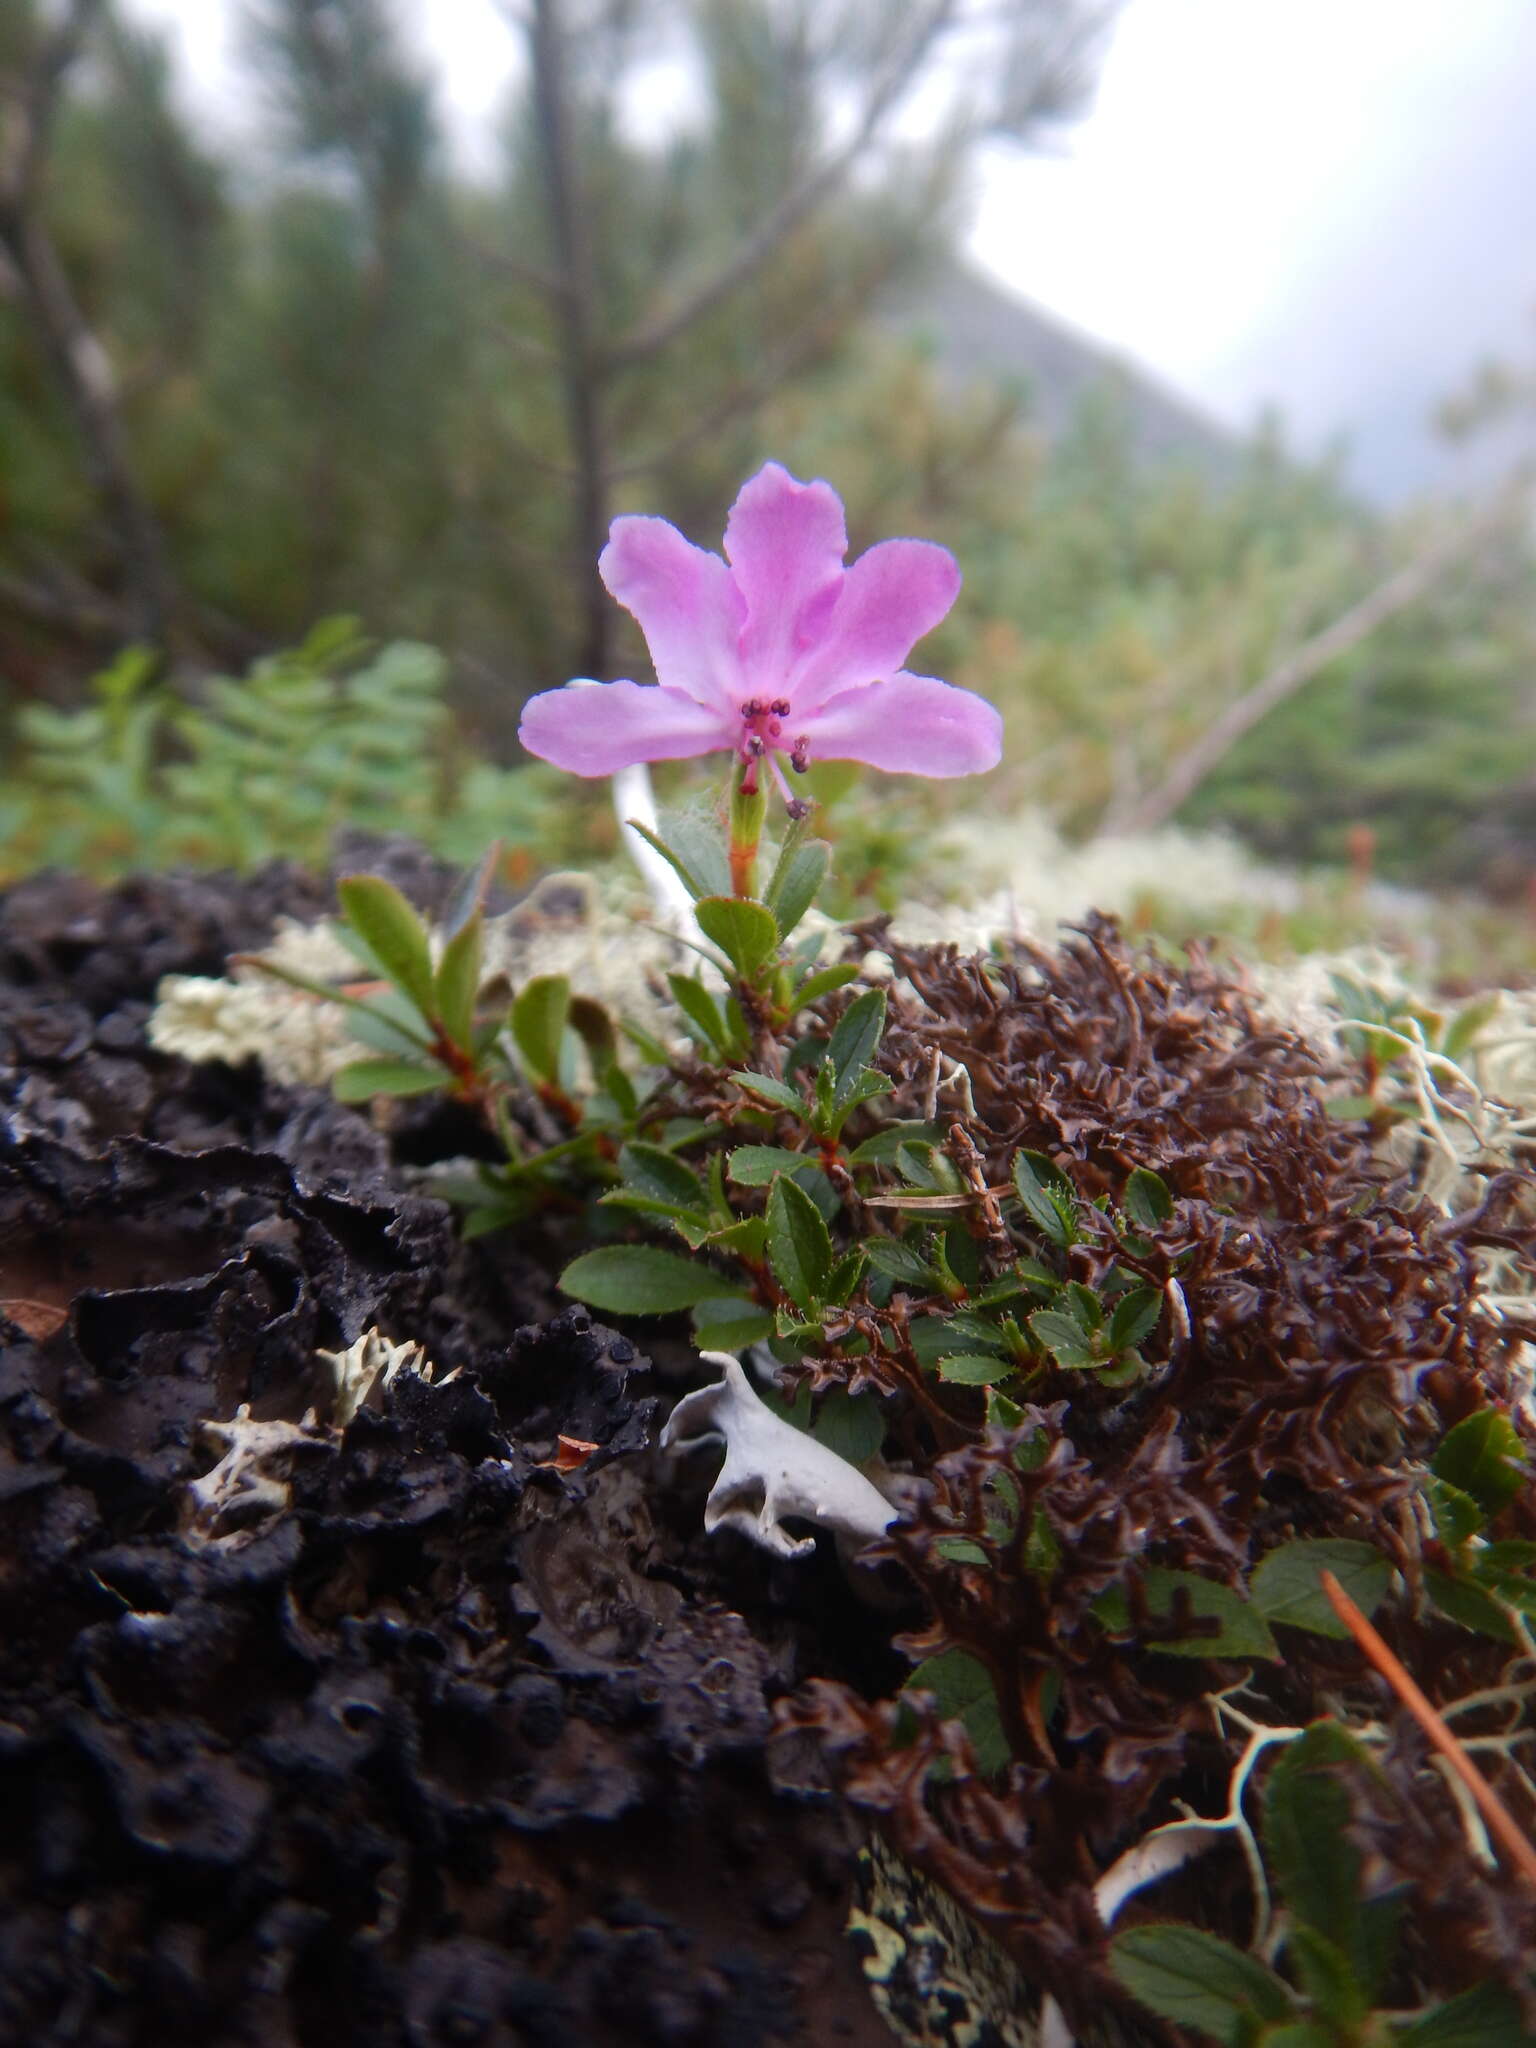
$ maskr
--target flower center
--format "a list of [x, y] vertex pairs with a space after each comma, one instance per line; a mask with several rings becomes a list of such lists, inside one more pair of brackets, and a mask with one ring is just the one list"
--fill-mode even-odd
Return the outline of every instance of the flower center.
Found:
[[809, 765], [809, 737], [803, 734], [786, 743], [783, 721], [790, 716], [792, 707], [787, 699], [766, 700], [754, 697], [741, 703], [742, 736], [737, 750], [745, 766], [741, 784], [741, 794], [752, 795], [757, 791], [757, 763], [765, 758], [793, 818], [804, 815], [808, 807], [790, 791], [772, 750], [787, 748], [791, 766], [796, 773], [804, 775]]

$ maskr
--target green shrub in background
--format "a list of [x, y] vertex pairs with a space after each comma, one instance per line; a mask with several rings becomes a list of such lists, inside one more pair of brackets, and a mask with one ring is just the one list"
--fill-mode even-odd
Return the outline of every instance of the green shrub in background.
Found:
[[407, 833], [454, 862], [476, 857], [494, 839], [543, 863], [558, 862], [583, 813], [572, 804], [569, 781], [540, 766], [503, 768], [470, 759], [444, 697], [448, 666], [437, 650], [408, 640], [372, 647], [351, 618], [323, 620], [298, 647], [259, 659], [244, 678], [212, 677], [190, 704], [159, 679], [155, 657], [130, 647], [91, 683], [88, 704], [72, 713], [33, 703], [15, 715], [16, 748], [0, 786], [0, 878], [52, 865], [100, 876], [177, 865], [248, 868], [278, 856], [321, 867], [339, 826]]

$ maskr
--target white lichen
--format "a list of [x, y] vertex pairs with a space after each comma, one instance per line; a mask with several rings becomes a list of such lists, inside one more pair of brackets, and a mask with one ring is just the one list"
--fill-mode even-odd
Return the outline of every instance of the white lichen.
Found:
[[217, 1463], [204, 1475], [189, 1483], [181, 1521], [182, 1539], [197, 1547], [213, 1544], [238, 1548], [289, 1506], [294, 1458], [327, 1448], [329, 1433], [319, 1426], [311, 1409], [300, 1423], [252, 1420], [249, 1404], [242, 1404], [229, 1422], [207, 1421], [200, 1426], [200, 1436], [223, 1451]]
[[[264, 974], [258, 966], [242, 964], [227, 978], [170, 975], [162, 979], [147, 1030], [154, 1048], [197, 1062], [221, 1060], [234, 1066], [255, 1058], [272, 1079], [284, 1085], [327, 1085], [336, 1072], [367, 1052], [347, 1031], [345, 1007], [313, 996]], [[328, 922], [310, 926], [282, 917], [270, 944], [258, 957], [320, 981], [355, 979], [361, 971]]]
[[396, 1345], [374, 1326], [343, 1351], [318, 1350], [316, 1356], [326, 1369], [330, 1385], [330, 1417], [335, 1427], [344, 1429], [364, 1406], [380, 1407], [383, 1394], [402, 1374], [417, 1376], [428, 1384], [448, 1385], [457, 1376], [458, 1367], [437, 1383], [434, 1367], [422, 1345], [413, 1339]]
[[882, 1537], [898, 1511], [856, 1467], [773, 1413], [753, 1389], [739, 1361], [727, 1353], [705, 1351], [700, 1358], [721, 1369], [722, 1379], [681, 1399], [662, 1433], [661, 1448], [679, 1454], [724, 1440], [726, 1457], [707, 1499], [704, 1520], [706, 1532], [731, 1527], [782, 1559], [806, 1557], [815, 1550], [814, 1538], [792, 1536], [785, 1524], [796, 1520], [833, 1532], [847, 1557]]

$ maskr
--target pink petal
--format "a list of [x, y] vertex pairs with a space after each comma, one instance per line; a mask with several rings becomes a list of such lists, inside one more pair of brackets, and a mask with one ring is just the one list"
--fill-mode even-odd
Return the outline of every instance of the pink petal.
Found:
[[612, 523], [609, 541], [599, 559], [599, 572], [609, 592], [637, 618], [646, 639], [659, 682], [711, 707], [728, 702], [734, 713], [741, 698], [737, 645], [744, 608], [726, 563], [717, 555], [691, 545], [671, 523], [656, 517], [622, 516]]
[[598, 685], [557, 689], [534, 696], [524, 705], [518, 737], [528, 752], [585, 778], [609, 775], [640, 762], [691, 757], [731, 746], [739, 736], [739, 717], [733, 723], [722, 711], [701, 706], [680, 690], [625, 680]]
[[836, 692], [891, 676], [901, 670], [913, 646], [947, 615], [961, 586], [961, 573], [952, 554], [932, 542], [897, 538], [872, 547], [852, 565], [843, 578], [841, 592], [819, 642], [807, 652], [790, 693], [796, 713], [813, 712]]
[[753, 694], [772, 696], [784, 688], [801, 651], [818, 635], [837, 600], [847, 539], [842, 502], [826, 482], [799, 483], [778, 463], [769, 463], [742, 487], [729, 516], [724, 543], [734, 581], [747, 604], [740, 644], [744, 674]]
[[853, 759], [883, 770], [946, 778], [994, 768], [1002, 754], [1002, 721], [994, 706], [976, 694], [928, 677], [903, 672], [865, 687], [842, 692], [806, 722], [812, 758]]

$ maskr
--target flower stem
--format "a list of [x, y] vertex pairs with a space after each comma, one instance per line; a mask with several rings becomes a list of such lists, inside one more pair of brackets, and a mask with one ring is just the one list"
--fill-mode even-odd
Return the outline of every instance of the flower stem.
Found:
[[754, 897], [758, 850], [766, 812], [766, 793], [755, 762], [748, 763], [744, 771], [733, 761], [731, 775], [729, 805], [729, 859], [732, 890], [737, 897]]

